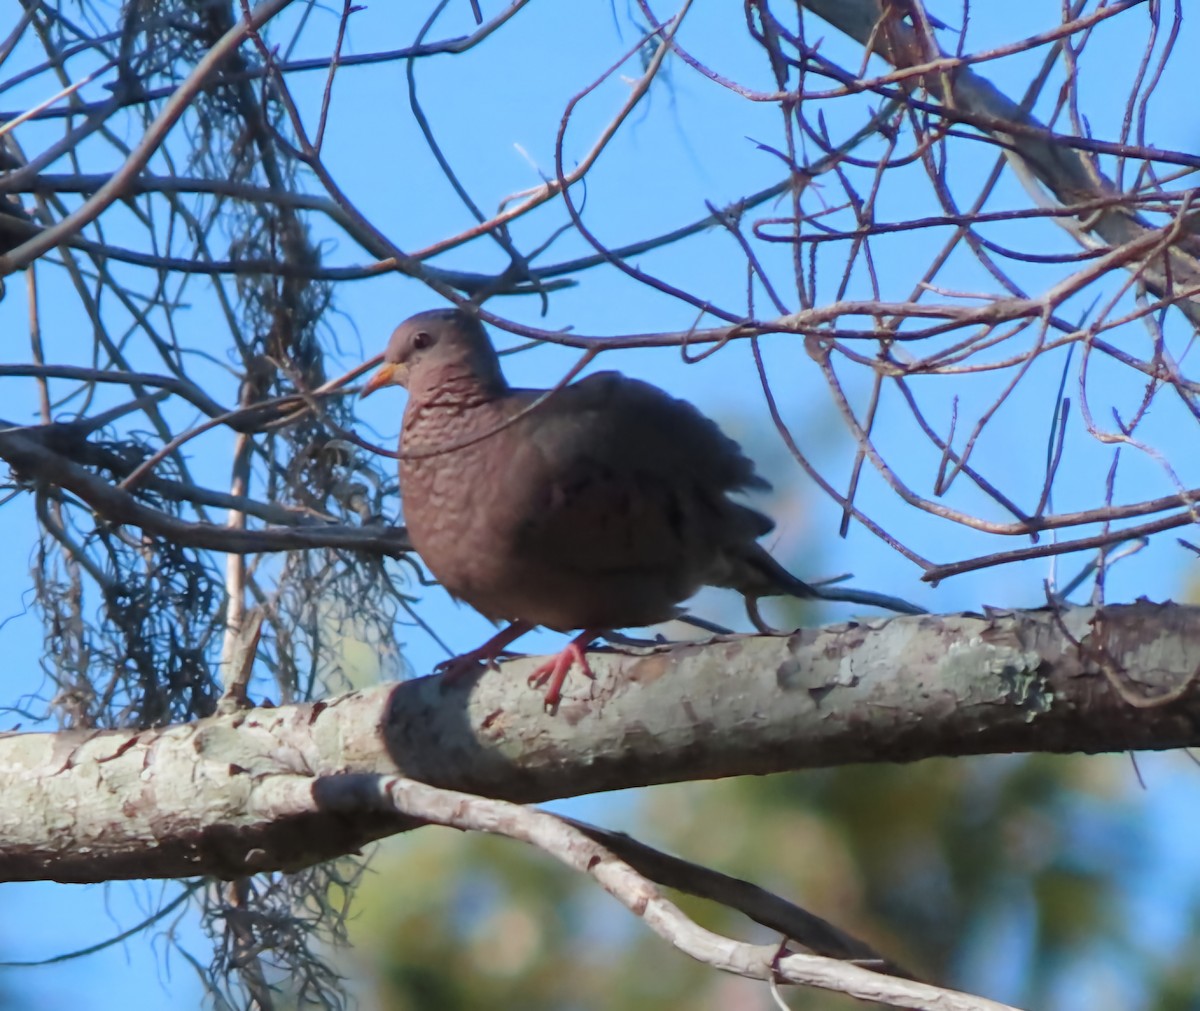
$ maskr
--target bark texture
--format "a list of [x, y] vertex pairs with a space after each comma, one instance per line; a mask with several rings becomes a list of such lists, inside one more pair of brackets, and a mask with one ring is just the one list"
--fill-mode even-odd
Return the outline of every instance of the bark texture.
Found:
[[774, 637], [739, 637], [636, 653], [593, 653], [596, 683], [573, 676], [558, 712], [548, 713], [524, 679], [537, 661], [524, 658], [451, 686], [434, 677], [387, 685], [311, 704], [249, 711], [143, 732], [14, 733], [0, 736], [0, 880], [86, 881], [207, 874], [229, 877], [278, 868], [292, 869], [353, 850], [371, 840], [418, 824], [354, 801], [353, 779], [365, 775], [399, 775], [438, 786], [524, 803], [634, 786], [862, 762], [891, 762], [980, 753], [1154, 750], [1200, 745], [1200, 607], [1143, 602], [1119, 607], [894, 618], [827, 626]]

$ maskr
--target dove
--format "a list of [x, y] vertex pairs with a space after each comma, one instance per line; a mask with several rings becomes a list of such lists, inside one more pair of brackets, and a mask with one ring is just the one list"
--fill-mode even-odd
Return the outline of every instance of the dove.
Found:
[[757, 613], [758, 597], [775, 595], [848, 600], [922, 613], [911, 605], [864, 591], [812, 587], [785, 570], [758, 541], [775, 527], [771, 518], [730, 496], [735, 493], [771, 488], [739, 446], [696, 407], [651, 384], [611, 371], [601, 371], [553, 391], [511, 388], [501, 371], [499, 358], [480, 320], [462, 309], [434, 309], [407, 318], [392, 334], [381, 366], [363, 387], [363, 397], [392, 384], [408, 389], [401, 429], [399, 472], [403, 517], [413, 547], [445, 590], [493, 621], [509, 624], [480, 647], [443, 665], [450, 676], [495, 660], [513, 640], [538, 626], [579, 635], [532, 673], [529, 683], [546, 687], [546, 705], [555, 706], [573, 663], [591, 677], [584, 649], [602, 633], [657, 624], [682, 615], [681, 604], [705, 585], [730, 588], [744, 595], [751, 620], [760, 631], [769, 631]]

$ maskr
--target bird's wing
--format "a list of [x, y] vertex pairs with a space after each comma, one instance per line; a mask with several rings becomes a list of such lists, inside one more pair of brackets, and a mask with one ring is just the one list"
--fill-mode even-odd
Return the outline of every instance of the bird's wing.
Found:
[[[755, 539], [772, 528], [770, 519], [725, 497], [732, 490], [769, 487], [737, 444], [692, 405], [646, 383], [611, 372], [602, 371], [560, 391], [520, 420], [506, 442], [513, 454], [507, 484], [523, 508], [514, 541], [523, 555], [583, 572], [634, 571], [673, 573], [685, 584], [700, 582], [722, 544]], [[511, 394], [511, 409], [525, 409], [541, 392], [520, 390]]]

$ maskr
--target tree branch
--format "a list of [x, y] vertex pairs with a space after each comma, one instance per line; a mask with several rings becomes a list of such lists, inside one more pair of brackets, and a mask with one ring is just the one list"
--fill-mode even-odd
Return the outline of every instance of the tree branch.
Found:
[[241, 554], [326, 547], [360, 550], [396, 556], [411, 549], [404, 528], [391, 526], [353, 527], [347, 525], [314, 523], [292, 527], [274, 526], [264, 529], [237, 529], [209, 522], [191, 522], [141, 503], [135, 496], [47, 448], [30, 434], [38, 429], [0, 430], [0, 456], [10, 464], [19, 480], [48, 482], [74, 494], [88, 504], [104, 521], [138, 527], [148, 535], [166, 538], [179, 545]]
[[186, 80], [175, 89], [154, 121], [148, 126], [139, 142], [124, 163], [99, 190], [82, 205], [53, 227], [37, 234], [0, 258], [0, 277], [23, 268], [56, 245], [75, 235], [114, 202], [126, 195], [128, 183], [138, 176], [207, 80], [246, 38], [290, 4], [291, 0], [265, 0], [244, 20], [238, 20], [197, 64]]
[[309, 811], [281, 817], [272, 798], [272, 783], [281, 777], [309, 785], [338, 774], [400, 775], [436, 786], [523, 803], [650, 784], [866, 762], [909, 761], [939, 755], [1163, 749], [1200, 745], [1200, 608], [1144, 603], [1119, 607], [893, 619], [828, 626], [775, 637], [735, 637], [642, 652], [597, 652], [588, 658], [599, 680], [570, 682], [558, 713], [543, 712], [542, 697], [523, 683], [536, 661], [516, 659], [472, 682], [424, 678], [303, 705], [253, 710], [159, 730], [12, 734], [0, 737], [0, 774], [7, 802], [0, 811], [0, 880], [90, 881], [211, 874], [224, 877], [311, 865], [407, 827], [373, 811], [354, 817]]
[[535, 846], [577, 872], [588, 875], [668, 943], [694, 959], [721, 971], [769, 982], [804, 984], [894, 1006], [925, 1011], [1012, 1011], [1016, 1009], [986, 999], [872, 971], [848, 961], [790, 951], [787, 945], [753, 945], [736, 941], [699, 926], [646, 878], [580, 828], [551, 814], [509, 803], [437, 788], [395, 776], [344, 776], [319, 782], [314, 804], [313, 790], [295, 779], [281, 784], [281, 806], [310, 809], [314, 806], [351, 813], [372, 810], [469, 831], [478, 831], [509, 837]]
[[[1062, 204], [1113, 197], [1120, 191], [1075, 144], [1097, 152], [1101, 146], [1090, 139], [1055, 135], [1029, 113], [968, 65], [938, 70], [939, 61], [946, 58], [934, 41], [903, 21], [880, 0], [810, 0], [805, 7], [899, 69], [917, 72], [907, 86], [923, 86], [944, 105], [929, 108], [948, 118], [968, 123], [1000, 141], [1019, 180], [1039, 200], [1038, 182]], [[1156, 251], [1148, 260], [1132, 259], [1128, 265], [1159, 296], [1190, 288], [1192, 295], [1175, 303], [1193, 324], [1200, 323], [1200, 304], [1193, 295], [1200, 282], [1200, 265], [1193, 251], [1196, 241], [1191, 222], [1182, 221], [1171, 245]], [[1088, 231], [1113, 248], [1140, 241], [1154, 229], [1130, 207], [1118, 202], [1081, 220], [1057, 219], [1082, 245], [1089, 246]], [[1171, 163], [1171, 153], [1154, 151], [1153, 158]], [[1127, 154], [1120, 150], [1108, 150], [1112, 154]]]

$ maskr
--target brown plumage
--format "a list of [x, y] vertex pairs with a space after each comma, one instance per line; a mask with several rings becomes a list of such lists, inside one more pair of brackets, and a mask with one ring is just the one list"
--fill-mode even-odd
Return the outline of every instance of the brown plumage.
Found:
[[509, 388], [484, 328], [475, 317], [455, 309], [418, 313], [395, 329], [385, 353], [385, 363], [364, 388], [364, 395], [393, 382], [409, 389], [400, 442], [400, 477], [404, 518], [413, 546], [446, 590], [492, 619], [515, 623], [479, 649], [460, 659], [457, 669], [494, 656], [513, 639], [534, 626], [584, 631], [563, 653], [534, 674], [538, 682], [550, 681], [546, 699], [553, 704], [572, 660], [583, 662], [582, 647], [601, 631], [655, 624], [680, 614], [679, 604], [705, 585], [728, 587], [745, 594], [752, 619], [761, 627], [753, 601], [764, 595], [828, 596], [787, 573], [756, 541], [775, 526], [768, 517], [728, 497], [734, 491], [770, 488], [738, 445], [693, 406], [656, 387], [611, 371], [593, 374], [538, 401], [547, 391]]

